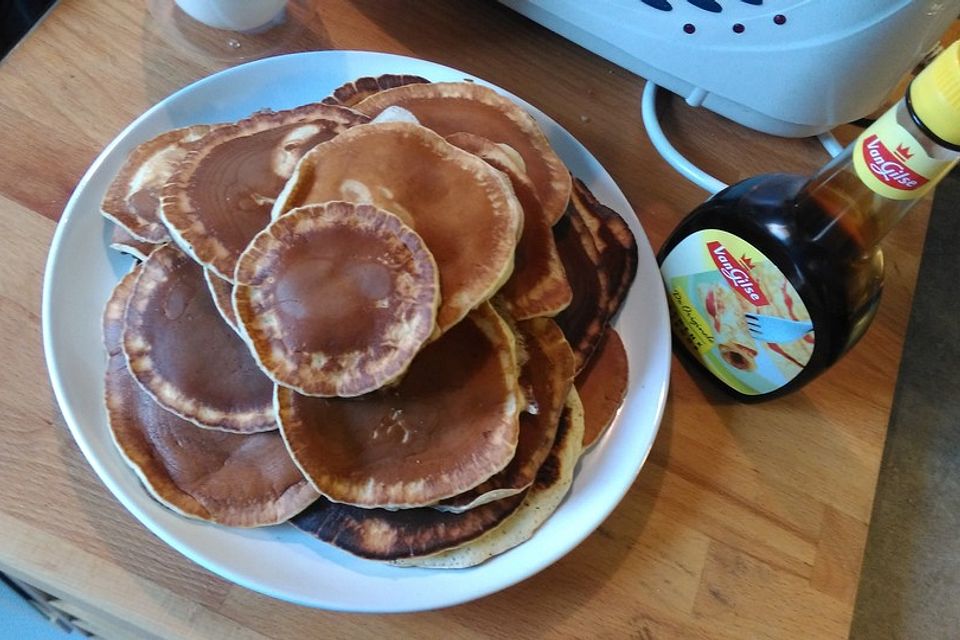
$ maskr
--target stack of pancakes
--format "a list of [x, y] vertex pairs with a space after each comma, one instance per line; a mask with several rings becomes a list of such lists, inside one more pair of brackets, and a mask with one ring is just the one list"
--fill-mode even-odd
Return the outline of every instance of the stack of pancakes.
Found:
[[626, 223], [570, 174], [532, 118], [510, 100], [474, 83], [432, 83], [415, 76], [382, 76], [349, 82], [321, 102], [288, 111], [259, 112], [237, 123], [193, 126], [164, 133], [133, 150], [103, 200], [102, 213], [115, 223], [111, 246], [139, 260], [114, 290], [103, 317], [107, 352], [106, 407], [116, 445], [155, 498], [180, 514], [230, 526], [262, 526], [286, 522], [357, 556], [407, 565], [458, 567], [475, 565], [528, 539], [558, 506], [572, 483], [575, 462], [613, 420], [627, 389], [627, 359], [620, 338], [609, 325], [635, 276], [637, 248]]

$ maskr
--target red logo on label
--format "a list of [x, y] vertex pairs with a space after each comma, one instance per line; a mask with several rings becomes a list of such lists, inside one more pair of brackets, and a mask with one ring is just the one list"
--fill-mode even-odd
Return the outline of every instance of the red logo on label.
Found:
[[863, 158], [867, 166], [876, 177], [892, 187], [904, 191], [911, 191], [921, 187], [928, 182], [928, 179], [910, 169], [904, 163], [913, 156], [908, 147], [898, 145], [896, 152], [891, 152], [875, 133], [863, 141], [862, 150]]
[[[768, 300], [756, 282], [750, 275], [749, 269], [742, 264], [737, 259], [730, 255], [726, 248], [718, 241], [710, 241], [706, 246], [718, 270], [730, 284], [734, 290], [752, 304], [759, 307], [769, 304]], [[746, 258], [744, 262], [750, 262]]]

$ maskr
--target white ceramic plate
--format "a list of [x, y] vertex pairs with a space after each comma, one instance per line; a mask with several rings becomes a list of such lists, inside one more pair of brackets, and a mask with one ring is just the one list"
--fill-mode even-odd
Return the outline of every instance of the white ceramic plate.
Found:
[[329, 51], [298, 54], [266, 59], [231, 68], [186, 87], [148, 110], [106, 147], [81, 180], [66, 207], [52, 244], [45, 275], [42, 317], [46, 359], [56, 397], [75, 440], [104, 483], [135, 517], [176, 550], [224, 578], [274, 597], [311, 606], [350, 611], [389, 612], [422, 610], [457, 604], [503, 589], [545, 568], [575, 547], [608, 516], [634, 481], [652, 445], [662, 413], [668, 383], [670, 338], [665, 296], [652, 250], [626, 199], [611, 178], [586, 149], [542, 112], [511, 95], [534, 116], [573, 173], [583, 180], [600, 200], [625, 215], [639, 243], [639, 272], [616, 324], [629, 353], [630, 385], [625, 404], [611, 430], [582, 461], [570, 493], [559, 509], [528, 542], [476, 568], [449, 571], [393, 567], [358, 559], [311, 538], [288, 525], [255, 530], [229, 529], [178, 516], [153, 501], [116, 451], [109, 434], [103, 402], [103, 382], [106, 360], [100, 337], [100, 316], [113, 286], [130, 265], [129, 259], [109, 249], [109, 225], [99, 216], [99, 204], [108, 185], [130, 150], [140, 143], [168, 129], [194, 124], [234, 121], [262, 108], [284, 109], [319, 100], [336, 87], [357, 77], [390, 73], [418, 74], [435, 81], [463, 80], [467, 74], [436, 64], [394, 55], [364, 52]]

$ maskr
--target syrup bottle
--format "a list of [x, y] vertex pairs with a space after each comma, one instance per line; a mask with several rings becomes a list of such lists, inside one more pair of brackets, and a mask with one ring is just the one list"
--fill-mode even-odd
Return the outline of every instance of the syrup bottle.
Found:
[[765, 399], [797, 389], [836, 362], [863, 335], [877, 311], [883, 283], [883, 256], [879, 243], [892, 226], [960, 160], [960, 45], [959, 41], [943, 52], [911, 82], [905, 96], [812, 178], [783, 174], [756, 176], [724, 189], [689, 214], [667, 239], [658, 256], [668, 297], [675, 342], [731, 394], [742, 400]]

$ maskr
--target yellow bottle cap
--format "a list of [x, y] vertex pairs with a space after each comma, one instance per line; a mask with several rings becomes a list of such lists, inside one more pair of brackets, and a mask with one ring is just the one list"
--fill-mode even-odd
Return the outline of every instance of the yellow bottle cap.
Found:
[[955, 145], [960, 145], [960, 39], [937, 56], [912, 82], [909, 89], [911, 104], [918, 119], [933, 133], [945, 141]]

